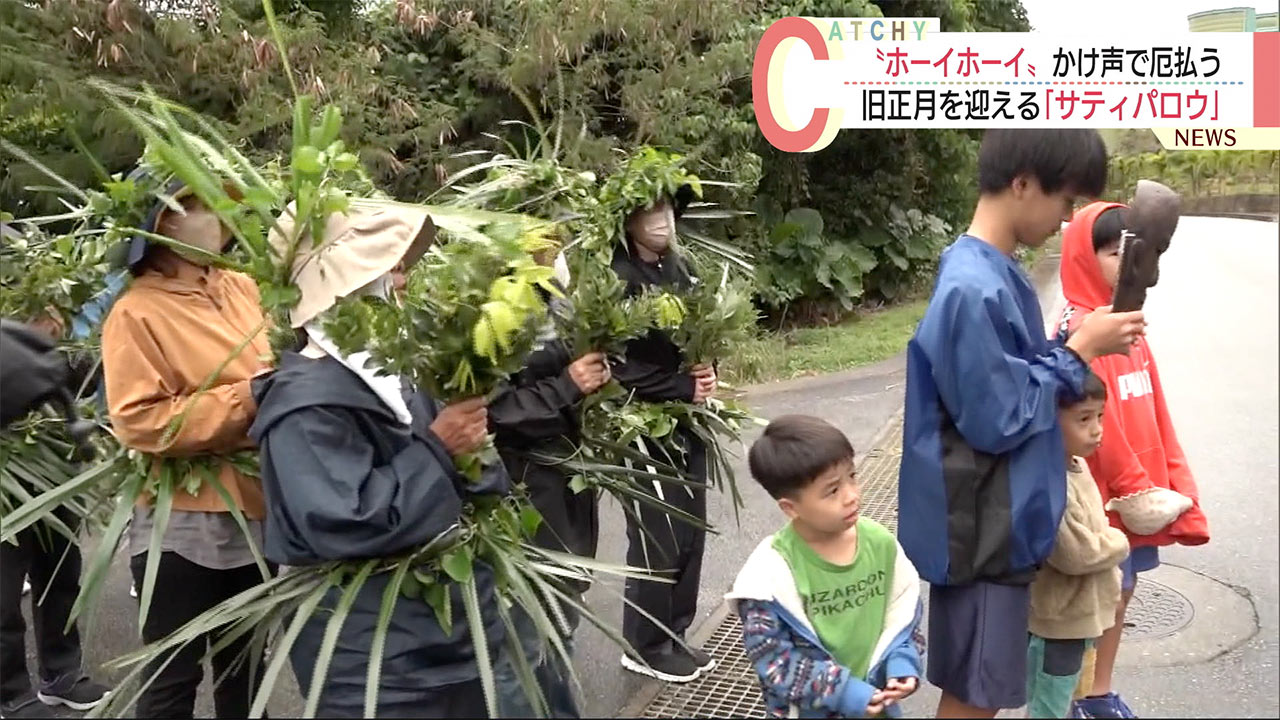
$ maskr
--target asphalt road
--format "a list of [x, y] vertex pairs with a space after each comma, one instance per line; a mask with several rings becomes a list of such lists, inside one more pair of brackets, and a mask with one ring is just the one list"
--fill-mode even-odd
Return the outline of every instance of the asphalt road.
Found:
[[1278, 501], [1277, 437], [1280, 432], [1278, 306], [1280, 302], [1277, 273], [1280, 224], [1240, 219], [1183, 217], [1169, 250], [1161, 261], [1161, 283], [1150, 291], [1147, 309], [1148, 335], [1182, 445], [1195, 474], [1213, 538], [1206, 546], [1162, 549], [1162, 561], [1190, 569], [1231, 585], [1252, 599], [1260, 629], [1247, 643], [1208, 663], [1160, 668], [1120, 668], [1120, 689], [1138, 714], [1150, 717], [1280, 717], [1280, 693], [1276, 681], [1280, 647], [1280, 589], [1277, 535]]
[[[1155, 668], [1120, 667], [1116, 685], [1142, 716], [1204, 717], [1217, 716], [1274, 717], [1280, 715], [1280, 693], [1275, 682], [1280, 646], [1280, 591], [1277, 576], [1277, 436], [1280, 426], [1277, 396], [1278, 349], [1277, 224], [1235, 219], [1183, 218], [1169, 252], [1162, 259], [1161, 284], [1152, 290], [1148, 302], [1149, 335], [1180, 437], [1198, 480], [1214, 538], [1206, 547], [1166, 549], [1163, 559], [1219, 580], [1248, 595], [1256, 609], [1261, 629], [1244, 644], [1207, 663]], [[749, 401], [764, 418], [792, 411], [818, 414], [841, 425], [861, 453], [902, 402], [901, 359], [839, 376], [765, 386], [750, 393]], [[712, 494], [709, 514], [722, 533], [708, 540], [698, 621], [710, 615], [754, 544], [781, 523], [773, 501], [752, 483], [744, 469], [739, 475], [746, 504], [737, 523], [727, 499]], [[577, 663], [589, 715], [610, 716], [618, 711], [642, 683], [618, 666], [618, 650], [603, 634], [585, 627], [578, 636]], [[101, 680], [114, 676], [97, 668], [101, 662], [136, 647], [136, 604], [128, 595], [127, 563], [121, 553], [112, 569], [108, 594], [96, 609], [97, 625], [85, 639], [86, 666]], [[613, 502], [604, 503], [600, 558], [620, 563], [626, 551], [621, 511]], [[621, 626], [620, 583], [603, 582], [587, 598], [600, 615]], [[278, 717], [298, 716], [303, 706], [295, 694], [285, 692], [273, 701], [270, 713]], [[934, 695], [927, 687], [904, 707], [912, 715], [931, 713]], [[213, 715], [207, 691], [202, 693], [197, 715]]]

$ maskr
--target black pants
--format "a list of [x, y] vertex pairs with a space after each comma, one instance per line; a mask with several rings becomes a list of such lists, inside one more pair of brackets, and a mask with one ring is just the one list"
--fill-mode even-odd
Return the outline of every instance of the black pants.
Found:
[[[532, 542], [539, 547], [589, 558], [596, 558], [599, 536], [599, 494], [594, 488], [575, 493], [569, 488], [571, 478], [557, 468], [539, 464], [512, 454], [504, 458], [512, 479], [523, 483], [533, 506], [543, 517]], [[561, 583], [572, 593], [583, 594], [590, 588], [590, 582], [565, 580]], [[572, 453], [572, 447], [564, 451]]]
[[[380, 699], [376, 711], [376, 718], [454, 719], [476, 719], [489, 717], [481, 679], [462, 682], [431, 688], [424, 688], [414, 694], [411, 702], [397, 702]], [[365, 718], [363, 697], [349, 697], [350, 702], [336, 701], [327, 694], [319, 706], [317, 717], [326, 718]], [[506, 688], [498, 687], [497, 692], [501, 695]]]
[[[670, 636], [630, 605], [634, 603], [681, 638], [696, 616], [701, 570], [706, 534], [705, 530], [669, 516], [662, 510], [639, 502], [640, 524], [627, 512], [628, 565], [657, 571], [674, 580], [675, 584], [627, 578], [625, 594], [630, 603], [623, 607], [623, 637], [644, 657], [670, 649]], [[667, 503], [701, 520], [706, 518], [706, 487], [690, 488], [680, 485], [661, 484], [661, 497]], [[698, 440], [689, 439], [687, 456], [689, 473], [706, 483], [706, 449]]]
[[[18, 535], [18, 544], [0, 543], [0, 703], [8, 704], [32, 690], [26, 662], [25, 634], [26, 626], [21, 607], [23, 579], [29, 577], [31, 586], [32, 613], [41, 685], [48, 687], [78, 679], [82, 661], [80, 636], [76, 627], [63, 631], [80, 590], [81, 556], [78, 547], [42, 522]], [[61, 507], [55, 515], [72, 530], [78, 525], [75, 513]]]
[[[215, 605], [262, 582], [262, 576], [256, 564], [225, 570], [207, 568], [192, 562], [173, 552], [163, 552], [158, 566], [152, 603], [142, 635], [146, 644], [161, 640]], [[185, 645], [139, 698], [136, 711], [138, 718], [193, 718], [198, 689], [205, 675], [201, 661], [216, 637], [207, 636]], [[250, 643], [251, 632], [212, 657], [211, 664], [215, 679], [224, 678], [214, 689], [215, 714], [219, 718], [247, 718], [264, 668], [259, 656], [257, 677], [251, 677], [249, 657], [245, 657], [234, 672], [224, 675], [227, 669], [235, 665]], [[147, 556], [145, 552], [131, 557], [131, 571], [137, 587], [142, 588]], [[170, 656], [165, 654], [145, 670], [144, 681]]]

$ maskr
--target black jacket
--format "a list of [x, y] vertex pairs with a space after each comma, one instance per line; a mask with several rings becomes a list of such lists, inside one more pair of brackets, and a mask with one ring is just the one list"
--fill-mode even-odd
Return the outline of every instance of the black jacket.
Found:
[[544, 518], [534, 540], [541, 547], [589, 557], [595, 557], [598, 542], [598, 507], [596, 491], [588, 489], [576, 494], [568, 488], [569, 477], [558, 468], [529, 458], [529, 452], [562, 458], [573, 452], [580, 435], [578, 406], [584, 397], [567, 370], [574, 359], [563, 341], [553, 340], [531, 354], [522, 370], [498, 390], [488, 406], [489, 427], [495, 435], [495, 442], [513, 481], [524, 483], [534, 506]]
[[[435, 401], [421, 392], [404, 393], [413, 421], [411, 426], [402, 425], [360, 378], [332, 358], [311, 359], [287, 352], [276, 371], [254, 381], [254, 395], [260, 408], [249, 434], [260, 446], [262, 479], [267, 502], [264, 536], [265, 554], [272, 562], [296, 566], [388, 556], [431, 541], [457, 523], [461, 510], [463, 481], [441, 441], [428, 429], [437, 414]], [[453, 627], [446, 634], [424, 601], [399, 598], [391, 621], [381, 679], [380, 706], [403, 706], [427, 689], [479, 677], [458, 586], [452, 586]], [[368, 655], [388, 574], [372, 577], [361, 591], [341, 633], [329, 675], [320, 714], [344, 715], [362, 708]], [[477, 562], [475, 570], [487, 640], [494, 657], [505, 635], [497, 612], [492, 570]], [[308, 682], [327, 620], [322, 613], [306, 626], [291, 655], [299, 680]]]
[[[627, 342], [625, 360], [612, 366], [612, 375], [626, 388], [634, 392], [639, 399], [653, 402], [672, 401], [690, 402], [694, 399], [695, 381], [688, 372], [682, 372], [683, 355], [667, 334], [655, 328], [643, 336]], [[687, 290], [693, 283], [693, 276], [683, 259], [673, 249], [657, 263], [645, 263], [634, 251], [619, 246], [612, 259], [612, 269], [626, 284], [626, 297], [634, 297], [652, 286], [680, 291]]]
[[[644, 336], [627, 342], [625, 359], [610, 366], [614, 378], [638, 399], [653, 402], [675, 401], [692, 402], [695, 394], [695, 380], [684, 367], [684, 354], [665, 331], [654, 328]], [[688, 290], [696, 281], [685, 260], [673, 249], [656, 263], [643, 262], [635, 251], [619, 246], [612, 259], [612, 269], [626, 284], [626, 297], [633, 297], [652, 287], [683, 291]], [[703, 442], [690, 431], [681, 428], [678, 433], [682, 439], [687, 456], [686, 474], [692, 479], [706, 480], [707, 472]], [[679, 459], [662, 457], [665, 462]]]
[[0, 425], [7, 426], [12, 422], [22, 418], [45, 402], [56, 396], [71, 380], [68, 363], [49, 338], [36, 330], [16, 321], [5, 319], [0, 321], [0, 347], [4, 351], [0, 362]]

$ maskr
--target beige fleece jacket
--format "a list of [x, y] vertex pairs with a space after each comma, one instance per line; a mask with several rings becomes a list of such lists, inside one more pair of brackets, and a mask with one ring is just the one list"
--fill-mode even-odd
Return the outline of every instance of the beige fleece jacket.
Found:
[[1074, 457], [1068, 468], [1066, 507], [1052, 552], [1032, 583], [1029, 631], [1041, 637], [1051, 639], [1095, 639], [1113, 625], [1120, 597], [1121, 573], [1118, 565], [1129, 553], [1129, 544], [1123, 532], [1110, 526], [1098, 489], [1085, 463]]

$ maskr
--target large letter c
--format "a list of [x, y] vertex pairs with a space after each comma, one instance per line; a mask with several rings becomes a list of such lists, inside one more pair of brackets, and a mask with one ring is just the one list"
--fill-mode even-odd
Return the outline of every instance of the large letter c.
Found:
[[830, 108], [816, 108], [808, 124], [797, 130], [790, 130], [782, 126], [774, 112], [775, 106], [785, 119], [780, 85], [783, 72], [782, 64], [774, 71], [773, 64], [774, 56], [785, 56], [794, 42], [801, 41], [807, 44], [815, 60], [831, 60], [827, 42], [816, 25], [807, 19], [799, 17], [787, 17], [774, 22], [765, 32], [759, 43], [754, 57], [752, 79], [753, 106], [758, 125], [767, 141], [776, 148], [785, 152], [810, 152], [818, 150], [829, 144], [839, 127], [839, 119], [844, 113], [836, 113], [836, 127], [831, 128], [832, 112]]

